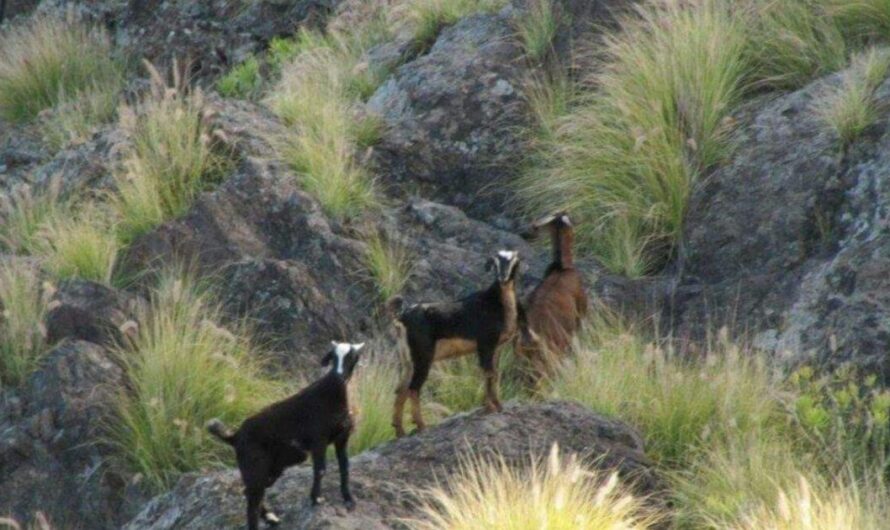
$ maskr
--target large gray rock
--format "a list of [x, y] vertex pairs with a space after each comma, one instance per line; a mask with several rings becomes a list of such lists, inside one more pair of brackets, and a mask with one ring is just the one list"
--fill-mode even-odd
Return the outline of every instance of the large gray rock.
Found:
[[[485, 415], [479, 411], [453, 417], [420, 434], [396, 440], [352, 459], [352, 488], [358, 502], [354, 512], [346, 511], [340, 501], [336, 472], [329, 472], [323, 483], [323, 495], [329, 502], [313, 510], [307, 504], [312, 471], [305, 466], [290, 469], [267, 494], [267, 501], [282, 517], [281, 530], [336, 529], [379, 529], [400, 528], [398, 519], [417, 515], [413, 510], [416, 493], [453, 473], [460, 455], [466, 455], [468, 446], [487, 455], [495, 451], [515, 466], [527, 463], [530, 456], [545, 456], [554, 442], [558, 442], [564, 455], [573, 453], [588, 457], [600, 468], [617, 469], [622, 476], [635, 482], [640, 493], [651, 493], [657, 488], [658, 482], [646, 457], [638, 434], [624, 424], [603, 418], [572, 402], [550, 402], [526, 405], [508, 403], [503, 413]], [[239, 475], [233, 471], [184, 477], [174, 490], [149, 502], [143, 511], [124, 528], [128, 530], [203, 529], [241, 528], [244, 524], [245, 509]]]
[[[789, 357], [791, 361], [818, 360], [835, 364], [849, 361], [890, 377], [890, 263], [888, 259], [890, 215], [885, 206], [889, 197], [890, 166], [886, 147], [890, 142], [885, 111], [877, 124], [848, 149], [816, 115], [822, 94], [841, 83], [839, 74], [752, 108], [741, 116], [739, 143], [732, 162], [707, 178], [694, 193], [682, 247], [680, 281], [672, 299], [674, 323], [686, 334], [701, 334], [706, 326], [726, 325], [753, 338], [755, 345]], [[890, 102], [890, 83], [884, 83], [876, 93], [882, 109]]]
[[95, 282], [74, 279], [63, 282], [59, 287], [50, 303], [46, 319], [47, 341], [52, 344], [67, 338], [87, 341], [108, 346], [123, 344], [126, 335], [131, 337], [138, 329], [135, 322], [146, 302], [138, 297]]
[[123, 384], [123, 373], [103, 348], [88, 342], [74, 341], [61, 344], [47, 356], [41, 369], [31, 376], [23, 388], [17, 391], [8, 390], [0, 395], [0, 513], [12, 515], [21, 521], [29, 521], [37, 511], [43, 511], [53, 520], [63, 522], [71, 528], [116, 528], [132, 509], [123, 502], [124, 480], [109, 468], [107, 447], [101, 445], [100, 440], [109, 405]]

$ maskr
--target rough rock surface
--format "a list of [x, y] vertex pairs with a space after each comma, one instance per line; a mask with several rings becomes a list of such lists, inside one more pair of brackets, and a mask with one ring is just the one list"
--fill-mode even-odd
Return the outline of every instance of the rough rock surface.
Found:
[[122, 386], [122, 372], [101, 346], [82, 341], [69, 341], [61, 344], [46, 357], [42, 369], [33, 374], [22, 389], [0, 393], [0, 503], [4, 514], [10, 514], [24, 521], [30, 519], [38, 509], [70, 528], [114, 528], [131, 513], [123, 503], [121, 494], [126, 485], [120, 478], [107, 469], [108, 455], [98, 443], [102, 424], [110, 399]]
[[133, 295], [93, 282], [81, 280], [69, 280], [60, 285], [49, 305], [50, 309], [46, 317], [47, 341], [52, 344], [66, 338], [82, 340], [104, 345], [120, 344], [125, 330], [137, 328], [127, 328], [127, 324], [132, 322], [138, 317], [139, 309], [146, 302]]
[[[683, 247], [680, 281], [673, 302], [675, 323], [694, 334], [705, 326], [728, 323], [732, 329], [749, 333], [756, 345], [791, 357], [792, 361], [812, 359], [834, 363], [849, 361], [890, 376], [890, 281], [888, 213], [885, 207], [890, 175], [886, 150], [890, 138], [885, 117], [847, 149], [818, 117], [819, 98], [842, 81], [837, 74], [752, 109], [741, 120], [739, 145], [731, 162], [706, 179], [693, 196]], [[890, 101], [890, 83], [884, 83], [876, 93], [881, 106]]]
[[[323, 496], [329, 501], [314, 511], [307, 503], [312, 470], [304, 466], [290, 469], [267, 494], [267, 501], [282, 518], [281, 529], [376, 529], [399, 528], [398, 519], [412, 516], [412, 494], [433, 484], [455, 470], [457, 459], [468, 447], [499, 452], [509, 462], [520, 465], [528, 462], [529, 456], [545, 456], [553, 443], [558, 442], [564, 454], [574, 453], [599, 459], [596, 465], [608, 469], [616, 469], [626, 478], [635, 480], [640, 491], [651, 493], [658, 485], [644, 454], [639, 435], [625, 425], [597, 416], [578, 404], [569, 402], [548, 402], [534, 405], [507, 404], [503, 413], [486, 415], [479, 411], [453, 417], [420, 434], [393, 441], [352, 459], [352, 488], [357, 500], [357, 508], [351, 513], [340, 502], [336, 472], [328, 472], [323, 484]], [[236, 470], [183, 478], [174, 490], [149, 502], [143, 512], [125, 526], [125, 530], [204, 529], [239, 528], [244, 524], [245, 510], [241, 484]]]

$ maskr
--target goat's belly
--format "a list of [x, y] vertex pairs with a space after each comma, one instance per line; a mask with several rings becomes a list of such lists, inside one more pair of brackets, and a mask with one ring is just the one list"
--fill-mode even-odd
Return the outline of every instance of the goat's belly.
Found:
[[434, 358], [435, 361], [456, 357], [470, 354], [477, 351], [477, 341], [460, 338], [448, 338], [446, 339], [440, 339], [436, 342]]

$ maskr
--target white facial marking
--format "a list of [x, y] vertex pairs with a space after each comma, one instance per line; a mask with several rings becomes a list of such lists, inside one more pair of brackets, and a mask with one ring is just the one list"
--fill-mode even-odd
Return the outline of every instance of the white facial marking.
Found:
[[337, 366], [336, 370], [338, 374], [343, 374], [343, 361], [346, 355], [350, 353], [351, 349], [351, 345], [347, 343], [337, 343], [334, 352], [337, 357]]
[[511, 261], [515, 258], [516, 252], [514, 251], [502, 250], [498, 252], [498, 255], [507, 260]]

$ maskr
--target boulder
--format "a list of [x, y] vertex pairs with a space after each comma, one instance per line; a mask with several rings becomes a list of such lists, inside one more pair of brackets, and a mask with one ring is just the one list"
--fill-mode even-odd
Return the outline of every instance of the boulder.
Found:
[[29, 521], [37, 511], [44, 511], [52, 520], [63, 522], [70, 527], [105, 529], [116, 528], [129, 513], [122, 499], [123, 479], [108, 468], [109, 454], [100, 442], [108, 407], [123, 384], [123, 373], [103, 348], [95, 344], [82, 341], [68, 341], [55, 348], [46, 358], [41, 369], [32, 375], [20, 390], [7, 390], [0, 395], [0, 513], [9, 514], [21, 521]]
[[[267, 501], [282, 518], [281, 530], [335, 529], [379, 529], [400, 528], [399, 519], [418, 515], [414, 511], [416, 493], [453, 473], [460, 458], [471, 447], [485, 455], [495, 452], [514, 465], [525, 465], [531, 456], [545, 456], [554, 442], [559, 443], [562, 452], [589, 457], [599, 469], [618, 469], [621, 476], [634, 482], [640, 493], [652, 493], [659, 485], [646, 457], [638, 434], [624, 424], [603, 418], [573, 402], [547, 402], [534, 404], [507, 403], [503, 413], [486, 415], [479, 411], [455, 416], [422, 433], [393, 441], [351, 459], [352, 489], [357, 501], [357, 508], [350, 513], [343, 507], [339, 497], [337, 475], [332, 468], [323, 481], [323, 495], [329, 502], [316, 509], [311, 509], [307, 500], [312, 474], [308, 466], [292, 468], [267, 492]], [[244, 525], [245, 507], [239, 475], [235, 470], [184, 477], [173, 490], [150, 501], [139, 515], [125, 526], [125, 530], [202, 529], [240, 528]]]
[[49, 310], [46, 318], [47, 338], [50, 344], [69, 338], [86, 341], [108, 346], [122, 343], [126, 333], [131, 334], [137, 332], [135, 322], [145, 302], [136, 296], [95, 282], [74, 279], [62, 282], [49, 304]]
[[[753, 339], [755, 346], [775, 352], [793, 362], [820, 360], [833, 365], [849, 362], [890, 377], [890, 281], [888, 214], [886, 204], [890, 175], [886, 147], [890, 141], [886, 113], [852, 145], [845, 147], [817, 114], [821, 96], [841, 83], [840, 73], [812, 83], [799, 91], [751, 106], [739, 116], [738, 145], [731, 162], [702, 181], [692, 196], [678, 269], [678, 281], [668, 304], [675, 328], [688, 335], [702, 335], [708, 327], [724, 325]], [[876, 91], [880, 109], [890, 102], [890, 83], [886, 82]]]

